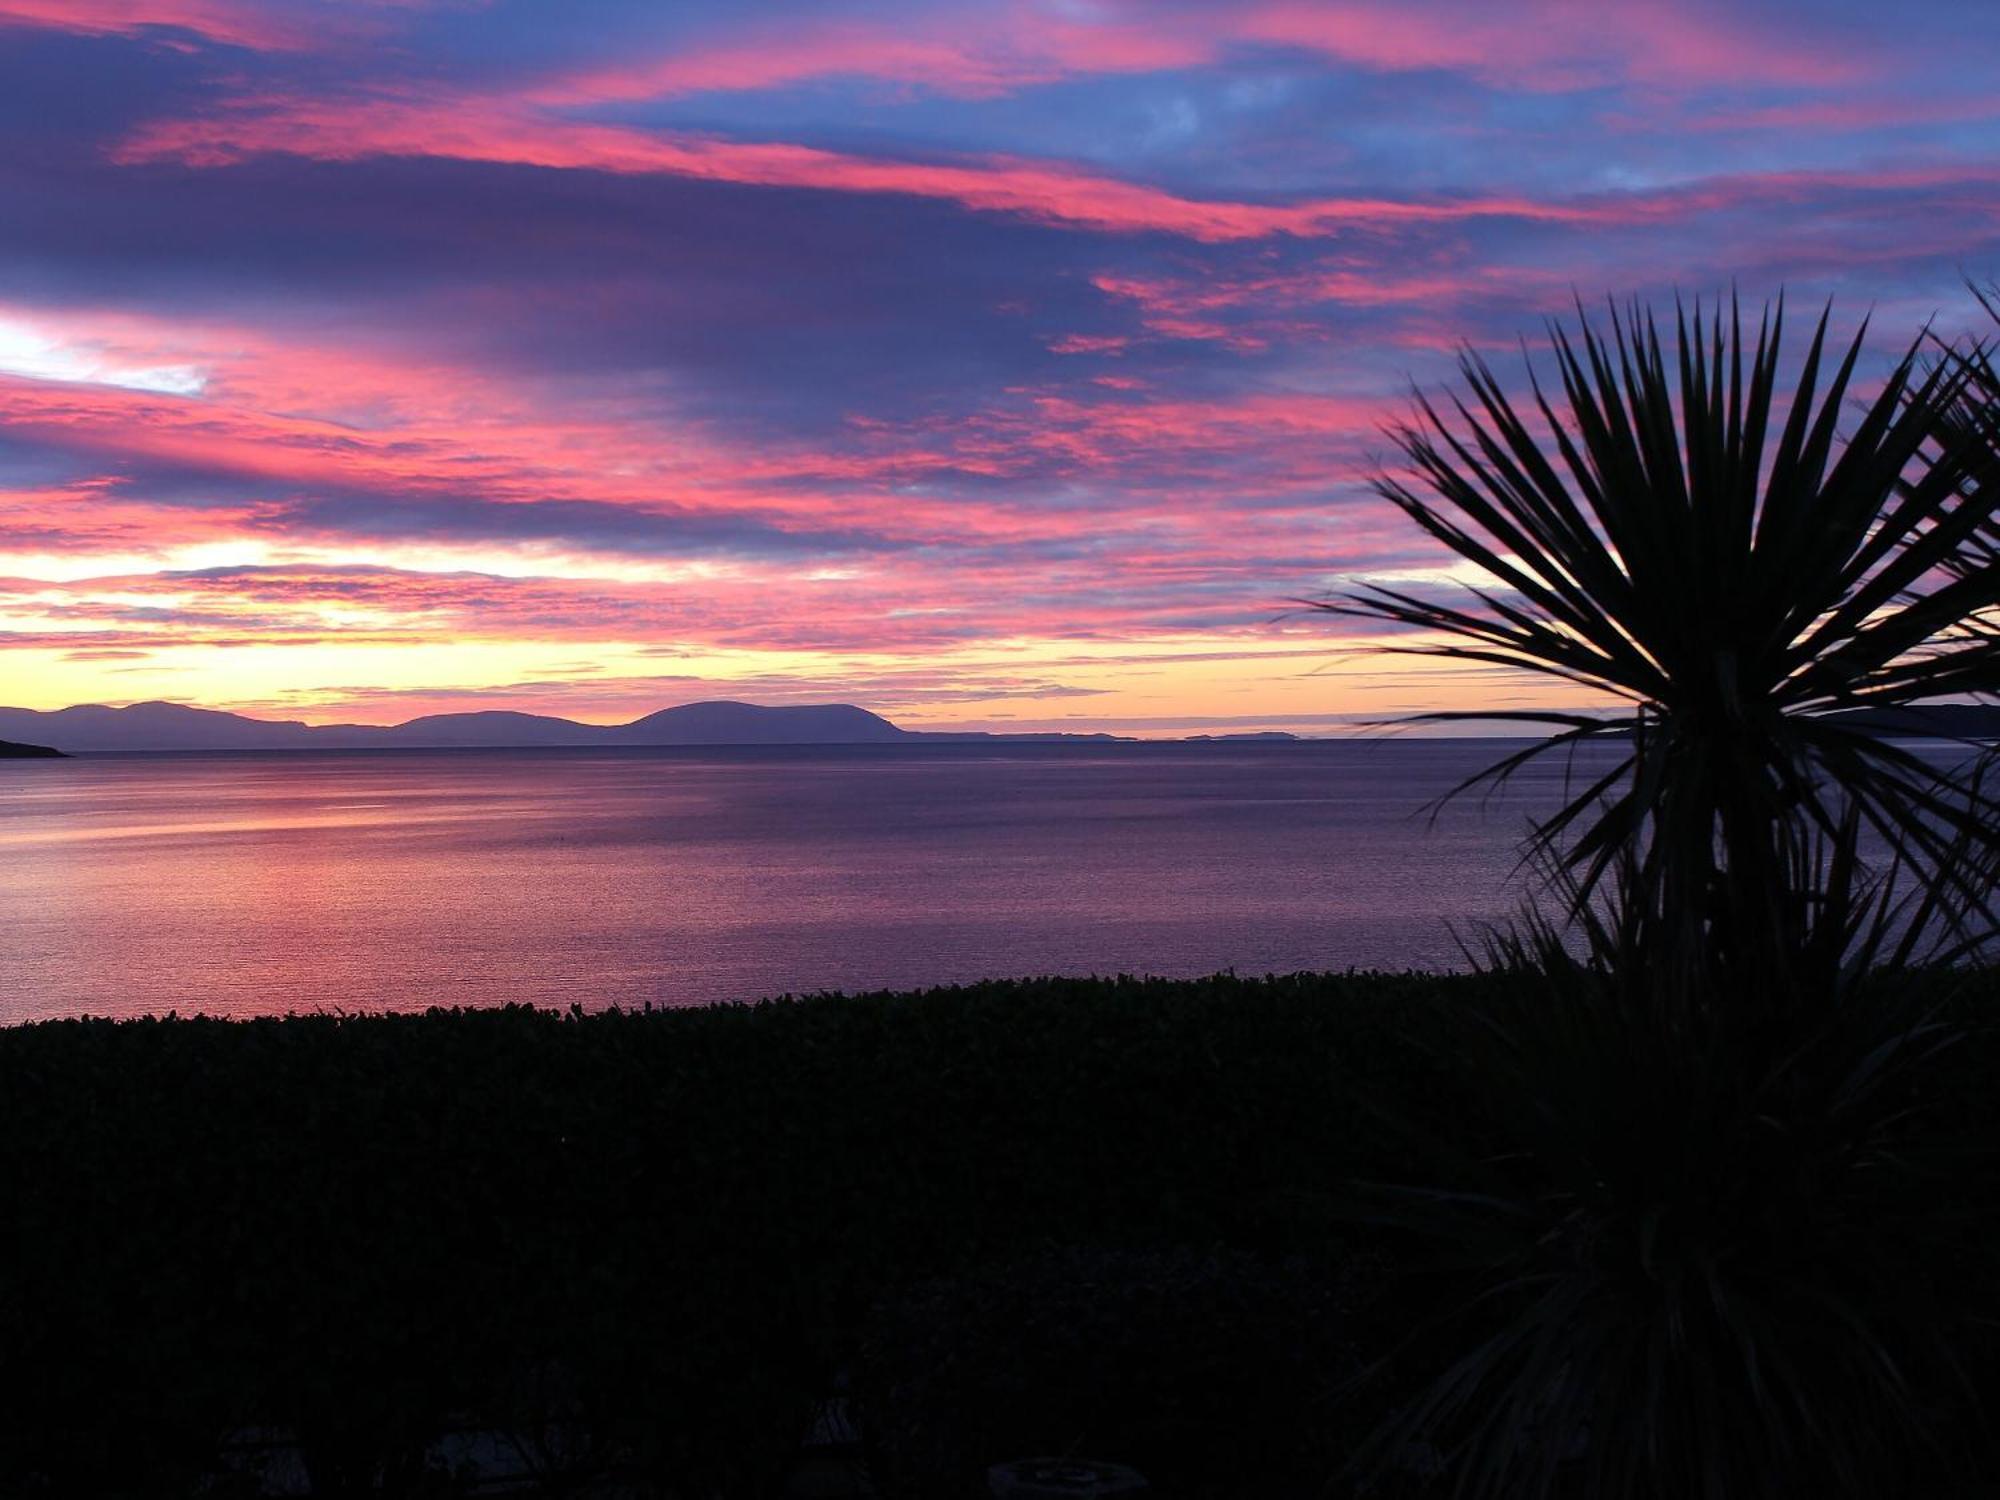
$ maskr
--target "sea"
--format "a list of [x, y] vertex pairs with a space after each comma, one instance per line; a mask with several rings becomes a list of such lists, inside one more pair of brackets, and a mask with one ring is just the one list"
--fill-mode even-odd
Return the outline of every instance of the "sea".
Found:
[[441, 1006], [688, 1006], [789, 994], [929, 987], [995, 978], [1463, 968], [1481, 927], [1519, 912], [1521, 835], [1588, 767], [1548, 757], [1493, 795], [1437, 800], [1519, 742], [1382, 737], [1304, 742], [1008, 742], [836, 747], [106, 755], [0, 763], [0, 1024], [77, 1015], [367, 1013]]

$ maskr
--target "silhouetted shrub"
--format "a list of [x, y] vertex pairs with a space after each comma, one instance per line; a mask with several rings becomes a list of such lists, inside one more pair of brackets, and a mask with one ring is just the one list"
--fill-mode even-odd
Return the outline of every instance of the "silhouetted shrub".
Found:
[[1403, 1029], [1448, 991], [1429, 978], [1301, 978], [1268, 982], [1043, 982], [676, 1012], [553, 1015], [519, 1008], [382, 1017], [54, 1022], [0, 1033], [0, 1492], [185, 1493], [231, 1433], [274, 1430], [305, 1442], [324, 1491], [435, 1483], [425, 1448], [447, 1427], [513, 1433], [554, 1473], [597, 1469], [743, 1492], [746, 1473], [784, 1459], [868, 1308], [894, 1288], [1074, 1232], [1143, 1244], [1224, 1241], [1277, 1250], [1312, 1242], [1295, 1204], [1301, 1184], [1370, 1149], [1366, 1123], [1327, 1082], [1344, 1065], [1380, 1076], [1424, 1064]]

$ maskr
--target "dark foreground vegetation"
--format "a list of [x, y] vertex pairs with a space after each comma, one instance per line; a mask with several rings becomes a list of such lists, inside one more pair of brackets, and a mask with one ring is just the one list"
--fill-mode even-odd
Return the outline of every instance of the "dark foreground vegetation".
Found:
[[981, 1464], [1081, 1443], [1175, 1480], [1220, 1460], [1319, 1482], [1353, 1426], [1327, 1393], [1423, 1307], [1383, 1279], [1378, 1244], [1328, 1236], [1328, 1196], [1349, 1177], [1391, 1171], [1404, 1144], [1361, 1099], [1372, 1090], [1409, 1102], [1441, 1133], [1479, 1137], [1472, 1096], [1416, 1038], [1483, 993], [1478, 982], [1366, 977], [1269, 981], [1039, 983], [697, 1011], [558, 1015], [518, 1009], [375, 1018], [47, 1023], [0, 1033], [0, 1198], [7, 1206], [0, 1307], [0, 1492], [177, 1494], [215, 1473], [225, 1444], [263, 1430], [297, 1435], [311, 1460], [316, 1494], [447, 1485], [424, 1451], [449, 1428], [505, 1432], [558, 1484], [610, 1472], [654, 1482], [665, 1495], [764, 1494], [789, 1465], [816, 1399], [846, 1370], [874, 1404], [884, 1463], [920, 1496], [970, 1493]]
[[[820, 1398], [845, 1374], [889, 1494], [974, 1495], [985, 1463], [1067, 1449], [1136, 1464], [1170, 1495], [1318, 1494], [1438, 1369], [1436, 1341], [1466, 1334], [1437, 1318], [1484, 1275], [1477, 1256], [1439, 1255], [1432, 1235], [1354, 1207], [1354, 1183], [1404, 1181], [1441, 1151], [1500, 1162], [1537, 1148], [1547, 1101], [1495, 1090], [1493, 1032], [1536, 1001], [1508, 979], [1360, 976], [1179, 983], [1057, 981], [687, 1012], [561, 1015], [516, 1009], [377, 1018], [49, 1023], [0, 1032], [0, 1278], [0, 1492], [97, 1495], [219, 1493], [224, 1451], [259, 1435], [297, 1438], [319, 1494], [451, 1492], [438, 1438], [471, 1429], [507, 1435], [554, 1491], [611, 1474], [670, 1495], [773, 1494]], [[1972, 1402], [1992, 1357], [1997, 1202], [1979, 1164], [1943, 1162], [1934, 1148], [1989, 1136], [2000, 1042], [1987, 1022], [1992, 996], [1952, 981], [1936, 997], [1968, 1024], [1961, 1049], [1927, 1057], [1898, 1094], [1921, 1149], [1904, 1159], [1816, 1136], [1802, 1143], [1822, 1173], [1801, 1195], [1781, 1192], [1789, 1148], [1737, 1164], [1758, 1209], [1748, 1271], [1840, 1318], [1855, 1275], [1882, 1276], [1949, 1305], [1969, 1383], [1913, 1368], [1940, 1410], [1938, 1471], [2000, 1464]], [[1427, 1493], [1423, 1445], [1377, 1480], [1375, 1493]], [[1596, 1144], [1631, 1138], [1613, 1117], [1631, 1076], [1606, 1077]], [[1913, 1222], [1869, 1218], [1900, 1195], [1934, 1203]], [[1698, 1164], [1712, 1143], [1680, 1142]]]

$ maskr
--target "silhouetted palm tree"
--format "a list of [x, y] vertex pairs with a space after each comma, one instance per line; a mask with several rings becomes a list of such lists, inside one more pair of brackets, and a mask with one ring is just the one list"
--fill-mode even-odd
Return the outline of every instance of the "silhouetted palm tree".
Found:
[[2000, 487], [1987, 411], [2000, 386], [1981, 349], [1926, 363], [1913, 345], [1874, 394], [1849, 405], [1866, 327], [1833, 359], [1823, 313], [1797, 372], [1782, 368], [1783, 300], [1746, 336], [1739, 310], [1676, 309], [1671, 340], [1648, 308], [1613, 309], [1608, 336], [1579, 311], [1579, 330], [1550, 326], [1560, 399], [1547, 395], [1531, 364], [1519, 407], [1484, 360], [1468, 350], [1460, 360], [1465, 389], [1443, 406], [1420, 395], [1418, 417], [1391, 433], [1414, 473], [1379, 477], [1374, 487], [1428, 533], [1493, 580], [1446, 597], [1432, 590], [1364, 583], [1318, 607], [1423, 633], [1385, 648], [1509, 668], [1610, 697], [1624, 711], [1482, 711], [1418, 717], [1521, 721], [1555, 733], [1479, 773], [1458, 790], [1505, 778], [1534, 758], [1600, 739], [1625, 746], [1615, 765], [1535, 828], [1538, 852], [1561, 855], [1582, 901], [1615, 869], [1626, 899], [1656, 904], [1707, 945], [1770, 915], [1762, 894], [1785, 889], [1851, 813], [1932, 884], [1981, 903], [1984, 883], [1964, 856], [1990, 850], [1999, 804], [1838, 711], [1898, 709], [1932, 697], [2000, 691], [2000, 570], [1991, 565]]

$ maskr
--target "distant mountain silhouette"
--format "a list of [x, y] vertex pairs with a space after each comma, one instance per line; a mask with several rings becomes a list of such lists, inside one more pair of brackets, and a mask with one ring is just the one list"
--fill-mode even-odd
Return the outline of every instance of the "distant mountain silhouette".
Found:
[[82, 705], [46, 713], [19, 709], [0, 709], [0, 736], [53, 745], [66, 750], [304, 748], [314, 743], [312, 727], [296, 721], [258, 721], [236, 715], [162, 702], [147, 702], [120, 709], [97, 705]]
[[609, 744], [622, 727], [590, 725], [555, 717], [508, 711], [476, 711], [423, 716], [394, 727], [329, 726], [340, 738], [353, 740], [358, 747], [370, 744], [430, 748], [477, 747], [528, 747]]
[[1194, 741], [1262, 742], [1293, 742], [1302, 738], [1295, 733], [1284, 731], [1253, 731], [1216, 734], [1199, 734], [1187, 737]]
[[296, 721], [269, 721], [155, 700], [124, 707], [81, 705], [52, 712], [0, 707], [0, 733], [79, 752], [391, 748], [523, 748], [557, 746], [676, 746], [845, 744], [1004, 739], [1107, 739], [1102, 735], [1004, 735], [910, 732], [865, 709], [845, 704], [766, 706], [723, 700], [678, 705], [621, 725], [592, 725], [555, 717], [507, 711], [482, 711], [424, 716], [395, 726], [341, 724], [316, 726]]
[[873, 712], [848, 704], [772, 707], [729, 701], [712, 701], [663, 709], [617, 729], [619, 743], [655, 745], [720, 744], [876, 743], [909, 739], [909, 733]]
[[59, 758], [63, 755], [61, 751], [45, 746], [0, 740], [0, 759], [9, 758]]
[[[2000, 705], [1949, 703], [1936, 703], [1881, 709], [1846, 709], [1815, 716], [1822, 722], [1838, 725], [1892, 739], [1932, 738], [1975, 740], [2000, 740]], [[1607, 737], [1624, 738], [1630, 730], [1620, 728], [1610, 731]]]
[[[85, 704], [50, 712], [0, 707], [0, 757], [33, 754], [50, 745], [60, 752], [494, 748], [857, 744], [962, 742], [1115, 741], [1124, 737], [1101, 733], [946, 731], [911, 731], [856, 705], [840, 704], [767, 706], [717, 699], [670, 707], [621, 725], [595, 725], [552, 716], [494, 710], [428, 715], [393, 726], [351, 724], [311, 725], [295, 720], [265, 720], [156, 700], [119, 708]], [[1891, 737], [2000, 738], [2000, 705], [1938, 704], [1905, 709], [1844, 711], [1828, 717]], [[1297, 738], [1282, 731], [1193, 736], [1197, 740], [1273, 742]]]
[[2000, 739], [2000, 705], [1937, 703], [1902, 708], [1845, 710], [1826, 716], [1831, 720], [1859, 729], [1869, 730], [1887, 737], [1935, 737], [1977, 739]]

